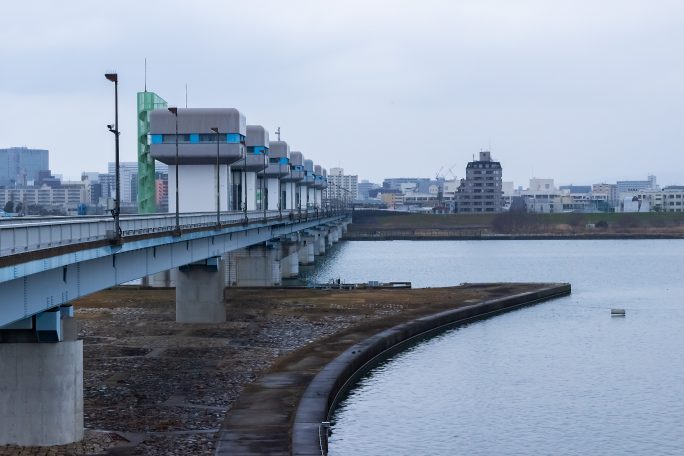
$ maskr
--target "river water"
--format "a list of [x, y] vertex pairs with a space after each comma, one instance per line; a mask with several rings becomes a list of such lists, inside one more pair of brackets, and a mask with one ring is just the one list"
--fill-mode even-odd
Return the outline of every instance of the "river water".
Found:
[[[684, 240], [560, 241], [426, 241], [348, 242], [338, 245], [310, 274], [310, 279], [320, 283], [336, 277], [348, 282], [379, 281], [412, 281], [414, 287], [445, 286], [466, 282], [522, 281], [571, 282], [573, 295], [456, 328], [394, 356], [363, 377], [334, 413], [329, 455], [684, 455]], [[610, 308], [627, 308], [626, 318], [610, 317]]]

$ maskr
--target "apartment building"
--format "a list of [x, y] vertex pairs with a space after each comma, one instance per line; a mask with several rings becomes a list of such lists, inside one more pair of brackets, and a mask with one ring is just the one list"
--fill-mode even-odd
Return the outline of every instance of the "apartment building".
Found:
[[490, 151], [481, 151], [479, 154], [479, 160], [468, 162], [466, 169], [466, 177], [462, 181], [456, 196], [456, 212], [463, 213], [500, 212], [503, 210], [502, 194], [502, 168], [500, 163], [492, 160]]
[[344, 175], [344, 168], [337, 168], [331, 168], [328, 174], [328, 184], [326, 196], [328, 200], [338, 200], [353, 201], [358, 199], [358, 175]]

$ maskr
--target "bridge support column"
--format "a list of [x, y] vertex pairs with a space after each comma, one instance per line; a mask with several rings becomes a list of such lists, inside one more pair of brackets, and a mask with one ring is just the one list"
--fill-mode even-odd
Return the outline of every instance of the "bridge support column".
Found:
[[299, 265], [310, 265], [314, 263], [315, 259], [315, 250], [316, 238], [313, 234], [308, 234], [303, 236], [300, 244], [299, 253]]
[[0, 445], [8, 444], [26, 446], [48, 446], [72, 443], [83, 439], [84, 428], [83, 405], [83, 342], [77, 339], [77, 329], [72, 306], [61, 306], [3, 327], [0, 331]]
[[160, 272], [146, 277], [146, 286], [153, 288], [171, 288], [175, 286], [175, 276], [177, 272], [177, 269], [173, 269]]
[[330, 227], [324, 232], [325, 236], [326, 244], [326, 249], [327, 249], [331, 248], [334, 244], [335, 240], [335, 227]]
[[0, 422], [0, 445], [7, 444], [26, 446], [44, 446], [69, 444], [83, 439], [83, 342], [79, 340], [54, 343], [0, 343], [0, 408], [2, 415]]
[[315, 256], [324, 255], [326, 250], [326, 236], [327, 230], [317, 230], [316, 241], [315, 240], [314, 252]]
[[287, 242], [283, 242], [282, 249], [283, 249], [282, 258], [280, 261], [281, 269], [281, 276], [283, 279], [290, 278], [296, 278], [299, 274], [299, 242], [295, 241], [291, 241]]
[[225, 284], [225, 279], [221, 267], [221, 261], [217, 258], [211, 258], [200, 263], [195, 263], [180, 267], [176, 275], [176, 321], [180, 323], [220, 323], [226, 321], [226, 312], [223, 293]]
[[281, 270], [280, 249], [280, 245], [263, 245], [263, 244], [239, 250], [228, 253], [225, 257], [226, 267], [226, 279], [230, 287], [269, 287], [281, 284]]

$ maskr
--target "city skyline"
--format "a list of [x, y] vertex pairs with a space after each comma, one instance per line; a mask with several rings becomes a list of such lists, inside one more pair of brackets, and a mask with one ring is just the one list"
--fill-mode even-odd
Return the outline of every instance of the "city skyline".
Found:
[[[388, 175], [382, 176], [376, 181], [371, 180], [355, 174], [358, 179], [358, 183], [370, 183], [382, 186], [383, 181], [395, 179], [414, 179], [435, 181], [441, 179], [445, 181], [455, 182], [465, 179], [465, 164], [460, 167], [458, 163], [449, 168], [443, 167], [438, 171], [440, 176], [422, 176], [415, 174], [409, 174], [392, 176]], [[523, 188], [532, 180], [551, 180], [556, 182], [557, 186], [567, 186], [584, 185], [589, 186], [597, 184], [611, 184], [627, 181], [641, 181], [645, 179], [655, 178], [656, 174], [648, 173], [638, 176], [634, 179], [618, 178], [613, 181], [599, 180], [592, 182], [578, 180], [570, 182], [561, 181], [553, 175], [547, 176], [530, 176], [519, 182], [505, 178], [505, 171], [502, 181], [514, 184], [514, 189]], [[114, 174], [115, 166], [114, 161], [108, 161], [103, 168], [78, 170], [73, 176], [61, 174], [47, 168], [54, 177], [63, 182], [76, 182], [82, 180], [83, 176], [90, 174]], [[137, 161], [120, 161], [120, 172], [132, 172], [137, 174]], [[168, 165], [155, 160], [155, 169], [160, 173], [168, 174]], [[682, 184], [681, 182], [663, 183], [659, 180], [657, 186], [662, 187]], [[333, 170], [344, 169], [336, 166], [325, 170], [329, 173]], [[15, 146], [6, 149], [19, 149], [26, 148], [26, 146]], [[463, 174], [458, 174], [459, 170], [463, 170]], [[328, 178], [332, 177], [328, 173]]]

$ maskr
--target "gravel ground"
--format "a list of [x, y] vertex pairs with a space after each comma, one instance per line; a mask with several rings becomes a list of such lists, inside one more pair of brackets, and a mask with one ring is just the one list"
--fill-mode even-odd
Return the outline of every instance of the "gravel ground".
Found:
[[253, 381], [279, 357], [316, 340], [347, 328], [359, 321], [399, 312], [406, 304], [401, 299], [373, 302], [359, 292], [329, 292], [318, 290], [230, 290], [231, 298], [227, 303], [229, 321], [221, 324], [176, 324], [175, 319], [175, 292], [171, 290], [141, 290], [130, 288], [118, 288], [99, 293], [75, 302], [76, 316], [79, 323], [79, 337], [84, 340], [84, 402], [86, 431], [84, 440], [76, 444], [50, 447], [0, 447], [0, 456], [41, 455], [213, 455], [216, 435], [227, 412], [246, 384]]

